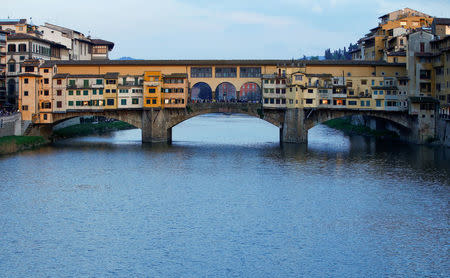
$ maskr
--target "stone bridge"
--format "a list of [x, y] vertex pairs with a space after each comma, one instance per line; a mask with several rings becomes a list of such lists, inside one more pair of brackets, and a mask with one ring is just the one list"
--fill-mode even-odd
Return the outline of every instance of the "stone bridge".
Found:
[[182, 122], [196, 116], [210, 113], [245, 114], [262, 119], [280, 128], [280, 142], [291, 143], [306, 143], [308, 138], [308, 130], [316, 125], [332, 119], [355, 115], [360, 115], [369, 117], [375, 121], [374, 127], [378, 126], [376, 121], [386, 122], [395, 129], [404, 140], [421, 144], [427, 138], [428, 127], [422, 127], [417, 116], [410, 115], [406, 112], [400, 112], [365, 110], [335, 109], [331, 108], [315, 109], [273, 109], [263, 108], [260, 103], [232, 103], [219, 102], [215, 103], [191, 103], [184, 109], [163, 109], [109, 110], [74, 111], [70, 112], [53, 114], [54, 124], [34, 124], [26, 131], [26, 135], [40, 135], [51, 139], [53, 126], [67, 119], [83, 116], [102, 116], [126, 122], [142, 130], [142, 141], [151, 143], [164, 142], [172, 142], [172, 128]]

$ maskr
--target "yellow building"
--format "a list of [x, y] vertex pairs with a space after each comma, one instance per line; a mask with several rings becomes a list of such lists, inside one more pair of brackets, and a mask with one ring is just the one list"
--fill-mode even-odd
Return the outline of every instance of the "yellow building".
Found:
[[162, 91], [161, 99], [162, 97], [162, 108], [182, 108], [186, 107], [187, 102], [188, 98], [188, 83], [187, 74], [181, 73], [173, 73], [175, 74], [163, 75], [162, 82], [161, 93]]
[[105, 80], [104, 93], [103, 97], [105, 102], [104, 108], [107, 109], [117, 109], [118, 105], [118, 81], [119, 73], [117, 72], [109, 72], [105, 74], [104, 79]]
[[160, 71], [145, 71], [144, 74], [144, 91], [143, 95], [144, 101], [143, 108], [161, 108], [161, 88], [162, 76]]

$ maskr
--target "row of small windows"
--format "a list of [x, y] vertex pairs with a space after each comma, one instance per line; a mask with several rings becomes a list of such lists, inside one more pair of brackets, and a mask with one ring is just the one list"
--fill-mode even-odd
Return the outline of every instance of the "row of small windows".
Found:
[[264, 104], [286, 104], [286, 99], [282, 98], [281, 99], [279, 98], [264, 98]]
[[[161, 88], [161, 92], [164, 93], [183, 93], [184, 91], [184, 89], [182, 88]], [[148, 91], [148, 93], [152, 93], [150, 94], [156, 93], [156, 88], [149, 88]]]
[[286, 93], [286, 89], [284, 88], [265, 88], [264, 91], [265, 94], [273, 93], [280, 94], [284, 94]]
[[[68, 106], [105, 106], [105, 101], [103, 100], [91, 100], [87, 101], [68, 101]], [[106, 105], [111, 106], [112, 106], [115, 104], [115, 100], [113, 99], [107, 99], [106, 101]]]
[[[215, 67], [215, 78], [237, 78], [237, 67]], [[212, 67], [191, 67], [191, 78], [212, 78]], [[240, 78], [257, 78], [261, 77], [261, 67], [240, 67]]]

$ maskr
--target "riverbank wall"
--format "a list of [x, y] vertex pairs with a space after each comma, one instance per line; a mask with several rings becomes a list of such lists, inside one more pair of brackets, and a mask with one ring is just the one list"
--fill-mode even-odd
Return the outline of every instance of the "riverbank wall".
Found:
[[0, 117], [0, 137], [9, 136], [18, 136], [22, 135], [22, 126], [21, 115], [20, 113], [16, 113], [10, 116], [4, 116]]
[[450, 119], [438, 119], [437, 122], [437, 139], [439, 143], [447, 147], [450, 147]]

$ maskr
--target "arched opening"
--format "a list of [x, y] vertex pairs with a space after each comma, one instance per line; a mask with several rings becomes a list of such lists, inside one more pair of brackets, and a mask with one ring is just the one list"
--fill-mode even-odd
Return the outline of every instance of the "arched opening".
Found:
[[195, 145], [199, 146], [210, 145], [241, 145], [252, 146], [270, 144], [279, 144], [279, 139], [280, 132], [279, 127], [254, 115], [239, 114], [207, 113], [195, 116], [179, 123], [172, 128], [172, 143], [176, 145]]
[[260, 102], [261, 100], [261, 90], [258, 84], [257, 84], [253, 82], [247, 82], [241, 86], [239, 93], [239, 100], [245, 102]]
[[219, 101], [236, 101], [237, 99], [236, 89], [234, 85], [228, 82], [223, 82], [217, 86], [215, 93], [216, 100]]
[[195, 102], [198, 101], [211, 101], [212, 99], [212, 90], [210, 86], [206, 83], [202, 82], [199, 82], [194, 85], [191, 90], [191, 100]]
[[329, 116], [316, 121], [309, 121], [306, 125], [308, 132], [308, 145], [320, 145], [324, 146], [329, 145], [336, 149], [345, 146], [349, 148], [351, 144], [360, 145], [367, 145], [368, 141], [379, 139], [388, 140], [408, 139], [411, 134], [411, 129], [404, 125], [391, 119], [371, 115], [349, 114], [349, 115], [338, 117]]
[[136, 130], [131, 135], [130, 139], [134, 141], [141, 139], [141, 130], [133, 124], [118, 119], [101, 116], [86, 115], [84, 116], [78, 116], [65, 118], [54, 122], [52, 126], [53, 138], [56, 139], [67, 139], [76, 137], [97, 136], [104, 136], [110, 134], [120, 131]]
[[7, 83], [8, 83], [8, 94], [11, 95], [15, 94], [16, 88], [16, 81], [13, 79], [9, 79]]

